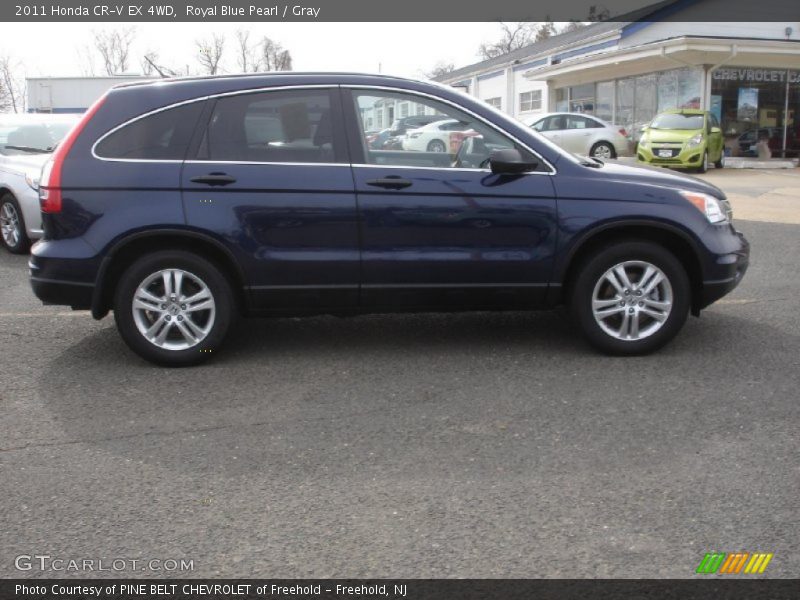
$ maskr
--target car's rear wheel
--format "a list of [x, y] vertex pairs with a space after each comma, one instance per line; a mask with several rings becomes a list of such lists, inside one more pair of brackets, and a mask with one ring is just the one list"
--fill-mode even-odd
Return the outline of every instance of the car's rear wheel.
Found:
[[610, 354], [627, 355], [644, 354], [660, 348], [676, 335], [686, 320], [690, 304], [690, 287], [687, 274], [676, 257], [662, 246], [642, 241], [627, 241], [604, 247], [581, 265], [571, 286], [570, 307], [574, 318], [590, 343], [599, 349]]
[[27, 235], [23, 216], [21, 210], [17, 201], [12, 194], [6, 193], [0, 199], [0, 240], [5, 248], [12, 253], [17, 254], [25, 253], [30, 248], [30, 241]]
[[446, 151], [446, 147], [444, 143], [440, 140], [432, 140], [427, 146], [427, 151], [430, 152], [444, 153]]
[[222, 344], [233, 317], [234, 302], [229, 282], [215, 264], [195, 254], [178, 250], [155, 252], [138, 260], [123, 273], [116, 290], [114, 305], [115, 320], [121, 335], [130, 348], [148, 361], [167, 366], [187, 366], [201, 363], [216, 353]]
[[592, 146], [590, 153], [592, 157], [603, 159], [612, 159], [616, 157], [616, 154], [614, 148], [610, 143], [606, 142], [598, 142]]

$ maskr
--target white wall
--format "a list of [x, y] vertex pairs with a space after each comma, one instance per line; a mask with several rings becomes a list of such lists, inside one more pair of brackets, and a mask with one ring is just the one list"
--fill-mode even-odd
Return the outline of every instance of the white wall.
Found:
[[509, 112], [509, 100], [507, 96], [507, 86], [505, 73], [488, 79], [478, 81], [477, 97], [484, 101], [491, 98], [500, 97], [502, 101], [501, 109], [505, 112]]
[[94, 78], [88, 77], [86, 78], [29, 78], [27, 82], [28, 110], [38, 110], [47, 111], [70, 110], [79, 112], [86, 109], [98, 98], [114, 85], [131, 81], [141, 81], [146, 79], [141, 77], [132, 77]]

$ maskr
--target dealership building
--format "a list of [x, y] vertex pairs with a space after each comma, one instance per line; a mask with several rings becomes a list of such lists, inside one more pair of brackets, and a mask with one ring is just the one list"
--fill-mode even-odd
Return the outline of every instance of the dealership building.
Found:
[[[797, 155], [800, 142], [800, 84], [800, 23], [754, 22], [698, 22], [692, 19], [692, 2], [663, 3], [654, 10], [641, 12], [628, 22], [599, 22], [525, 47], [505, 55], [463, 67], [437, 79], [441, 82], [456, 86], [528, 123], [544, 112], [565, 111], [589, 113], [624, 127], [632, 137], [660, 111], [677, 108], [701, 108], [715, 114], [735, 155], [735, 140], [747, 133], [754, 137], [768, 135], [773, 152]], [[724, 15], [726, 0], [706, 0], [717, 4]]]

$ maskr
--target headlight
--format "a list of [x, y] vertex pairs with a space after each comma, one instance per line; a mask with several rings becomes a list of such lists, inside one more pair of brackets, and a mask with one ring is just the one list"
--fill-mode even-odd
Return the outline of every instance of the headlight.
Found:
[[681, 191], [679, 192], [707, 217], [710, 223], [718, 223], [727, 222], [731, 213], [728, 202], [720, 200], [715, 197], [705, 193], [690, 191]]
[[25, 180], [27, 184], [32, 190], [37, 191], [39, 190], [39, 184], [40, 182], [39, 177], [33, 176], [29, 174], [25, 174]]
[[703, 141], [703, 133], [698, 133], [687, 141], [686, 146], [688, 148], [692, 148], [700, 145]]
[[646, 149], [648, 147], [649, 143], [649, 141], [645, 138], [641, 138], [638, 144], [641, 147]]

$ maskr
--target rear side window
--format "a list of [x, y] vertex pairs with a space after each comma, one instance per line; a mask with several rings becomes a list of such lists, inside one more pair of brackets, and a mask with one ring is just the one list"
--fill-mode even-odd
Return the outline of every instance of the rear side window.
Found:
[[129, 123], [102, 139], [95, 149], [95, 153], [99, 158], [118, 159], [184, 160], [193, 132], [205, 102], [198, 101], [157, 112], [143, 117]]
[[329, 91], [325, 90], [281, 90], [237, 95], [218, 99], [198, 151], [198, 160], [245, 162], [285, 163], [336, 163]]

